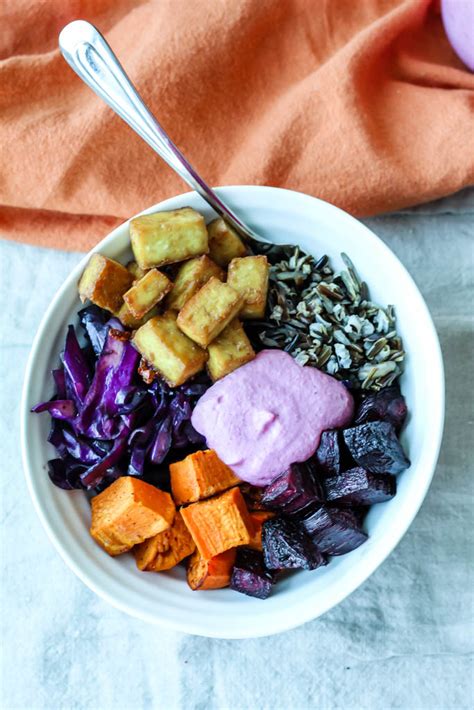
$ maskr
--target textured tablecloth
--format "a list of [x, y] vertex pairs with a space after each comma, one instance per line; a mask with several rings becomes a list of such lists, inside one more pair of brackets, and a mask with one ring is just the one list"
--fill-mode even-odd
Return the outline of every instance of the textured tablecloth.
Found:
[[95, 596], [67, 568], [46, 537], [28, 495], [21, 467], [19, 443], [19, 398], [28, 351], [40, 319], [51, 298], [80, 256], [3, 242], [0, 247], [1, 386], [2, 503], [1, 508], [1, 583], [2, 665], [0, 707], [4, 710], [124, 710], [157, 708], [161, 710], [271, 709], [345, 708], [459, 709], [473, 707], [472, 661], [473, 639], [473, 384], [473, 298], [474, 192], [466, 191], [456, 197], [399, 214], [367, 220], [367, 224], [386, 241], [411, 272], [430, 306], [444, 353], [447, 382], [447, 422], [440, 460], [430, 492], [415, 522], [394, 553], [362, 587], [327, 615], [298, 629], [271, 638], [240, 641], [212, 640], [165, 631], [126, 616]]

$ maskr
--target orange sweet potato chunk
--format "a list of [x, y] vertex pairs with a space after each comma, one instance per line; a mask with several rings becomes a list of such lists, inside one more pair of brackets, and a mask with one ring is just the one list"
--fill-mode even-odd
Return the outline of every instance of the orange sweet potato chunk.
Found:
[[99, 545], [109, 554], [114, 556], [127, 551], [137, 544], [169, 528], [173, 521], [176, 509], [171, 496], [153, 486], [134, 477], [121, 477], [91, 501], [92, 513], [90, 533]]
[[187, 570], [187, 580], [189, 585], [192, 590], [200, 590], [219, 589], [229, 586], [233, 566], [234, 566], [236, 554], [236, 548], [226, 551], [208, 560], [204, 559], [197, 549], [189, 560]]
[[152, 571], [156, 572], [170, 569], [194, 552], [195, 548], [195, 544], [182, 518], [180, 511], [177, 511], [173, 523], [171, 527], [138, 545], [134, 549], [137, 567], [142, 570]]
[[183, 460], [170, 465], [170, 473], [172, 494], [176, 505], [191, 503], [210, 497], [240, 483], [239, 479], [228, 466], [221, 461], [214, 450], [197, 451]]
[[241, 545], [248, 545], [253, 534], [253, 524], [239, 488], [235, 487], [211, 499], [191, 504], [181, 510], [184, 521], [201, 555], [207, 560], [231, 548]]
[[262, 527], [264, 522], [274, 517], [275, 513], [268, 511], [253, 511], [249, 513], [253, 524], [254, 532], [250, 541], [249, 546], [250, 547], [257, 550], [262, 551]]

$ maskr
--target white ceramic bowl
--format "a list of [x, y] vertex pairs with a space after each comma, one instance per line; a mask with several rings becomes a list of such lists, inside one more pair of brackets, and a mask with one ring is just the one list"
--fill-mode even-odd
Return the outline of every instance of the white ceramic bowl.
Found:
[[[256, 230], [275, 242], [294, 243], [317, 256], [328, 253], [337, 266], [342, 266], [339, 255], [342, 250], [351, 256], [362, 278], [368, 282], [372, 298], [382, 304], [395, 303], [398, 319], [398, 326], [408, 354], [402, 386], [411, 413], [402, 440], [413, 464], [398, 477], [398, 493], [392, 501], [372, 507], [366, 520], [369, 539], [364, 545], [347, 555], [332, 559], [327, 567], [311, 572], [300, 572], [279, 583], [268, 600], [262, 601], [227, 590], [194, 593], [187, 587], [182, 567], [159, 575], [138, 572], [131, 554], [112, 559], [96, 545], [88, 533], [90, 515], [88, 502], [82, 491], [67, 492], [52, 486], [46, 471], [46, 462], [55, 452], [47, 442], [49, 416], [29, 414], [30, 407], [52, 395], [50, 369], [56, 365], [64, 341], [66, 324], [74, 322], [80, 305], [76, 285], [89, 257], [85, 256], [62, 286], [45, 314], [34, 342], [27, 367], [22, 404], [22, 453], [29, 490], [40, 518], [51, 540], [68, 565], [92, 590], [121, 610], [149, 622], [180, 631], [212, 637], [239, 638], [269, 635], [295, 627], [322, 614], [345, 598], [367, 579], [392, 551], [412, 522], [425, 496], [433, 475], [441, 441], [444, 415], [444, 377], [439, 342], [427, 307], [414, 282], [393, 253], [365, 226], [334, 206], [304, 194], [275, 188], [242, 186], [221, 188], [218, 193]], [[128, 222], [117, 228], [93, 249], [123, 262], [130, 257]], [[212, 211], [195, 193], [187, 193], [153, 206], [145, 212], [191, 206], [205, 214], [207, 221], [213, 216]]]

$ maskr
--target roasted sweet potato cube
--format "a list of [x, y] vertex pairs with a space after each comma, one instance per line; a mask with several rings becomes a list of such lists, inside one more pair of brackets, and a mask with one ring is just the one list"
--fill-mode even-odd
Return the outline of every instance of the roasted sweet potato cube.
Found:
[[231, 287], [212, 277], [185, 305], [178, 314], [177, 323], [180, 329], [190, 338], [203, 347], [207, 347], [224, 329], [237, 314], [243, 305], [244, 298]]
[[134, 330], [138, 329], [154, 316], [158, 315], [159, 309], [157, 305], [151, 309], [141, 318], [136, 318], [131, 312], [126, 302], [123, 302], [121, 308], [114, 314], [121, 322], [125, 327]]
[[195, 549], [195, 544], [182, 518], [180, 511], [177, 511], [172, 525], [168, 529], [145, 541], [134, 548], [134, 553], [136, 561], [137, 567], [142, 570], [152, 571], [157, 572], [171, 569], [184, 559], [193, 553]]
[[119, 309], [123, 301], [123, 294], [132, 286], [133, 278], [126, 268], [117, 262], [97, 253], [92, 255], [83, 273], [78, 285], [79, 296], [83, 303], [88, 299], [98, 306], [114, 313]]
[[127, 551], [137, 544], [169, 528], [173, 521], [175, 514], [175, 506], [169, 494], [137, 478], [125, 476], [119, 478], [101, 493], [94, 497], [91, 502], [92, 515], [90, 532], [92, 536], [105, 551], [114, 556]]
[[198, 451], [187, 456], [184, 460], [169, 465], [172, 495], [176, 505], [182, 505], [210, 497], [240, 483], [240, 479], [236, 476], [230, 468], [219, 459], [215, 451], [211, 450]]
[[208, 560], [202, 557], [198, 550], [195, 551], [188, 561], [187, 572], [187, 580], [189, 585], [192, 590], [202, 590], [219, 589], [229, 586], [233, 566], [235, 561], [236, 553], [236, 549], [232, 548]]
[[138, 264], [142, 269], [146, 269], [171, 263], [180, 262], [193, 257], [208, 253], [208, 235], [204, 219], [200, 213], [188, 207], [176, 210], [159, 212], [153, 214], [143, 215], [132, 219], [130, 223], [130, 234], [133, 253]]
[[245, 302], [240, 312], [240, 317], [244, 319], [252, 319], [263, 318], [265, 314], [268, 290], [269, 272], [269, 264], [266, 256], [259, 255], [233, 259], [229, 265], [227, 283], [244, 297]]
[[124, 300], [133, 316], [137, 318], [143, 318], [147, 312], [162, 300], [172, 287], [172, 283], [167, 276], [156, 269], [151, 269], [128, 290], [123, 296]]
[[205, 559], [209, 559], [231, 548], [249, 543], [253, 533], [253, 525], [244, 500], [238, 488], [235, 487], [213, 498], [200, 502], [194, 503], [182, 509], [182, 515], [185, 523], [194, 540], [199, 551]]
[[128, 271], [132, 274], [134, 280], [136, 281], [142, 278], [147, 272], [147, 270], [141, 269], [138, 265], [136, 261], [131, 261], [127, 263], [126, 267]]
[[242, 325], [239, 320], [235, 319], [209, 344], [208, 349], [209, 357], [207, 367], [212, 380], [216, 381], [251, 360], [255, 357], [255, 353]]
[[268, 511], [251, 511], [250, 515], [253, 525], [254, 532], [250, 542], [248, 546], [256, 550], [262, 551], [262, 527], [264, 522], [272, 518], [276, 515], [274, 512]]
[[246, 255], [247, 251], [246, 247], [235, 231], [221, 218], [217, 218], [207, 225], [209, 237], [209, 253], [211, 258], [222, 267], [226, 268], [233, 258], [242, 257]]
[[207, 359], [207, 353], [186, 336], [177, 326], [175, 313], [168, 312], [162, 315], [152, 318], [135, 332], [132, 342], [136, 348], [150, 365], [160, 373], [171, 387], [177, 387], [193, 375], [203, 369]]
[[190, 260], [181, 265], [175, 279], [172, 291], [167, 298], [166, 306], [170, 309], [180, 311], [188, 300], [204, 286], [213, 275], [220, 280], [223, 280], [224, 273], [221, 268], [205, 255]]

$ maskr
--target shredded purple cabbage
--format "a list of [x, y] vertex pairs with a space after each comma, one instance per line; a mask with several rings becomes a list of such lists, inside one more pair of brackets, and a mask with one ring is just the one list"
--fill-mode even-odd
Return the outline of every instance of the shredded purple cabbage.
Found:
[[76, 408], [74, 403], [72, 400], [60, 399], [53, 399], [53, 400], [39, 404], [32, 408], [32, 412], [39, 413], [46, 411], [49, 412], [52, 418], [65, 420], [66, 421], [70, 421], [76, 416]]
[[67, 334], [65, 348], [62, 355], [62, 359], [64, 368], [65, 383], [67, 398], [73, 400], [77, 407], [79, 408], [83, 402], [90, 385], [91, 379], [91, 374], [87, 360], [84, 353], [81, 349], [73, 326], [69, 325]]
[[63, 366], [52, 371], [55, 393], [52, 399], [34, 406], [32, 412], [48, 412], [53, 420], [48, 440], [55, 448], [59, 457], [48, 462], [49, 477], [54, 484], [63, 489], [103, 490], [121, 475], [131, 475], [141, 477], [152, 483], [159, 481], [161, 487], [167, 487], [167, 463], [203, 447], [205, 441], [193, 428], [190, 420], [192, 411], [198, 399], [211, 384], [206, 375], [202, 374], [178, 388], [171, 388], [159, 377], [150, 385], [145, 384], [138, 373], [139, 355], [130, 342], [128, 333], [117, 319], [96, 306], [89, 306], [78, 313], [87, 343], [82, 349], [73, 326], [68, 327], [65, 348], [61, 358]]

